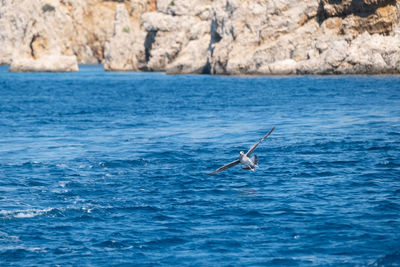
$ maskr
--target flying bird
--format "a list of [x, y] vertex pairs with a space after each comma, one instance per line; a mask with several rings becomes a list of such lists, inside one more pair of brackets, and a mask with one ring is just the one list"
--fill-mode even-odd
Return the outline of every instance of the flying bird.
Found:
[[254, 172], [256, 170], [254, 169], [258, 167], [258, 158], [255, 154], [253, 158], [250, 158], [251, 155], [260, 143], [266, 139], [273, 131], [275, 129], [275, 125], [261, 140], [256, 143], [245, 153], [242, 151], [240, 151], [239, 157], [240, 158], [227, 164], [223, 166], [212, 172], [208, 173], [210, 175], [218, 173], [226, 170], [239, 164], [240, 162], [243, 166], [244, 164], [243, 169], [246, 170], [250, 170]]

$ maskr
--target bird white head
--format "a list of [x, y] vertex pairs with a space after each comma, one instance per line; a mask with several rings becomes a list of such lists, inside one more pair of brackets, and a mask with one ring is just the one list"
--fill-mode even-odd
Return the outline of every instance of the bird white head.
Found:
[[243, 156], [244, 154], [244, 152], [242, 151], [240, 151], [240, 155]]

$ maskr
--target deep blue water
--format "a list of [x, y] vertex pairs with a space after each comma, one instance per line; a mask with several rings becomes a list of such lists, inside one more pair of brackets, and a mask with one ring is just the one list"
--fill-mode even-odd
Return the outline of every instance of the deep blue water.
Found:
[[[120, 265], [219, 266], [231, 265], [272, 266], [362, 266], [367, 265], [392, 266], [400, 263], [400, 76], [290, 77], [246, 77], [174, 76], [152, 73], [104, 73], [101, 67], [82, 67], [79, 73], [46, 74], [8, 73], [6, 67], [0, 67], [0, 265]], [[261, 165], [254, 173], [243, 170], [238, 166], [213, 177], [207, 173], [236, 158], [240, 150], [246, 150], [275, 125], [277, 130], [255, 150]]]

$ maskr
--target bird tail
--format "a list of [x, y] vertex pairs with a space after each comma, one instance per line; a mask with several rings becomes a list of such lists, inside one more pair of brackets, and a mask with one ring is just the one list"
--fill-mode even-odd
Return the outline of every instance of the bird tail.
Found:
[[255, 167], [258, 167], [258, 157], [259, 156], [255, 155], [254, 154], [253, 161], [255, 165]]

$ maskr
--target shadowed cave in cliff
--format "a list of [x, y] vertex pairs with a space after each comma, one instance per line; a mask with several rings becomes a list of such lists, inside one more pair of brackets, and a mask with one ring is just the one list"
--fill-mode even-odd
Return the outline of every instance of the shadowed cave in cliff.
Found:
[[[388, 35], [392, 30], [394, 21], [396, 21], [398, 14], [396, 7], [396, 0], [320, 0], [317, 15], [317, 20], [320, 25], [329, 18], [334, 17], [338, 17], [344, 19], [349, 16], [353, 15], [359, 19], [364, 21], [363, 26], [356, 27], [358, 31], [367, 31], [371, 34], [377, 33], [379, 34]], [[392, 19], [382, 19], [377, 10], [381, 8], [396, 9], [395, 14]]]
[[[377, 0], [373, 1], [359, 0], [321, 0], [319, 5], [318, 14], [319, 22], [323, 23], [322, 22], [329, 17], [340, 17], [344, 18], [349, 15], [353, 15], [365, 18], [373, 14], [375, 14], [378, 8], [389, 6], [396, 6], [396, 0]], [[334, 13], [327, 12], [325, 8], [328, 4], [333, 7]]]
[[150, 31], [146, 36], [144, 45], [145, 49], [145, 61], [147, 62], [149, 61], [151, 56], [151, 52], [150, 52], [155, 41], [156, 35], [157, 35], [157, 31]]

